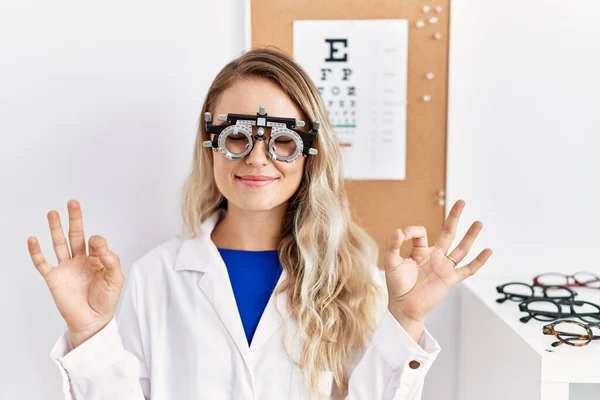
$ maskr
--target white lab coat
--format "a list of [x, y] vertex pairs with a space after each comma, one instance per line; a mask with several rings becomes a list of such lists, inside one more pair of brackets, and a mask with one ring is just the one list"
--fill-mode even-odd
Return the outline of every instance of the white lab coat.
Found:
[[[283, 347], [284, 329], [290, 334], [291, 351], [296, 357], [300, 346], [294, 338], [298, 328], [287, 312], [285, 296], [278, 296], [277, 305], [283, 316], [275, 310], [275, 297], [271, 297], [261, 318], [250, 346], [247, 341], [225, 265], [209, 234], [225, 211], [219, 210], [203, 223], [203, 236], [185, 241], [175, 238], [153, 249], [134, 263], [127, 278], [116, 315], [102, 330], [72, 351], [68, 329], [62, 333], [49, 355], [61, 372], [65, 399], [90, 400], [198, 400], [202, 399], [219, 400], [297, 400], [309, 398], [301, 370], [289, 360]], [[389, 312], [386, 307], [382, 307], [380, 322], [368, 346], [348, 367], [350, 374], [348, 399], [381, 400], [391, 399], [420, 400], [425, 376], [440, 351], [439, 345], [426, 329], [418, 343], [413, 340]], [[331, 371], [320, 371], [319, 390], [327, 399], [332, 394], [333, 376]], [[384, 275], [377, 273], [385, 289]], [[285, 269], [277, 285], [286, 277]]]

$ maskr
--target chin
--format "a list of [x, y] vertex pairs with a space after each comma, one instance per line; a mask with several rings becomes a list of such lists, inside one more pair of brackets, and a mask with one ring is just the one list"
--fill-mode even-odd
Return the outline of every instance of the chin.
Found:
[[[228, 200], [229, 204], [241, 210], [252, 212], [263, 212], [275, 209], [287, 204], [288, 199], [293, 195], [293, 190], [287, 187], [277, 186], [258, 188], [242, 186], [237, 183], [230, 185], [223, 185], [221, 192]], [[218, 188], [221, 186], [217, 184]]]
[[240, 208], [246, 211], [255, 212], [259, 212], [268, 211], [278, 207], [281, 204], [268, 201], [248, 201], [238, 205], [236, 205]]

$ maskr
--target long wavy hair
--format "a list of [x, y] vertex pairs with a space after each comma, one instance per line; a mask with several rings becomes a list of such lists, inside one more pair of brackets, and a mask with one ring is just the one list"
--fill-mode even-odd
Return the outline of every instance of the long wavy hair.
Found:
[[203, 147], [203, 141], [211, 139], [204, 129], [204, 115], [207, 110], [214, 114], [214, 107], [222, 93], [239, 79], [250, 78], [268, 79], [277, 84], [299, 107], [308, 119], [307, 125], [317, 120], [321, 122], [319, 132], [312, 146], [318, 149], [318, 155], [307, 157], [299, 189], [288, 201], [279, 247], [279, 258], [282, 266], [287, 272], [287, 278], [278, 288], [274, 295], [287, 292], [289, 314], [297, 324], [301, 347], [299, 360], [292, 360], [303, 372], [311, 397], [317, 393], [319, 372], [323, 370], [332, 370], [337, 393], [343, 395], [347, 392], [349, 375], [346, 368], [355, 349], [364, 349], [376, 326], [376, 317], [382, 293], [374, 275], [377, 263], [377, 246], [371, 237], [353, 221], [345, 191], [339, 142], [333, 130], [318, 91], [311, 79], [293, 59], [277, 48], [268, 47], [249, 50], [226, 65], [218, 74], [208, 90], [200, 115], [193, 160], [193, 167], [182, 188], [182, 213], [184, 225], [181, 237], [195, 237], [200, 234], [199, 225], [219, 208], [226, 208], [226, 200], [217, 188], [213, 173], [213, 157], [221, 155]]

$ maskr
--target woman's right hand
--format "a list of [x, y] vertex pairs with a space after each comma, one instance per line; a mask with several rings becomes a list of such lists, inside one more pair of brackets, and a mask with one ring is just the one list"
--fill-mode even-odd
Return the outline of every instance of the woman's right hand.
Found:
[[44, 279], [59, 311], [66, 322], [74, 348], [78, 346], [105, 327], [115, 315], [119, 298], [125, 279], [121, 269], [120, 258], [109, 249], [107, 242], [103, 237], [96, 235], [89, 237], [89, 256], [86, 252], [86, 246], [81, 208], [77, 200], [72, 200], [67, 203], [69, 216], [69, 241], [72, 252], [66, 242], [58, 212], [52, 210], [47, 214], [53, 245], [59, 266], [53, 267], [47, 262], [40, 249], [38, 240], [34, 237], [29, 237], [27, 242], [29, 252], [33, 263]]

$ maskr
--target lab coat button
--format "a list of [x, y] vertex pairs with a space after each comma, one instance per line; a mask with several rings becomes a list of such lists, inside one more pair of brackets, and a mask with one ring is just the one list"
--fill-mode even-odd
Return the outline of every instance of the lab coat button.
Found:
[[411, 369], [416, 369], [420, 367], [420, 363], [418, 361], [414, 360], [413, 360], [411, 361], [410, 361], [409, 365]]

